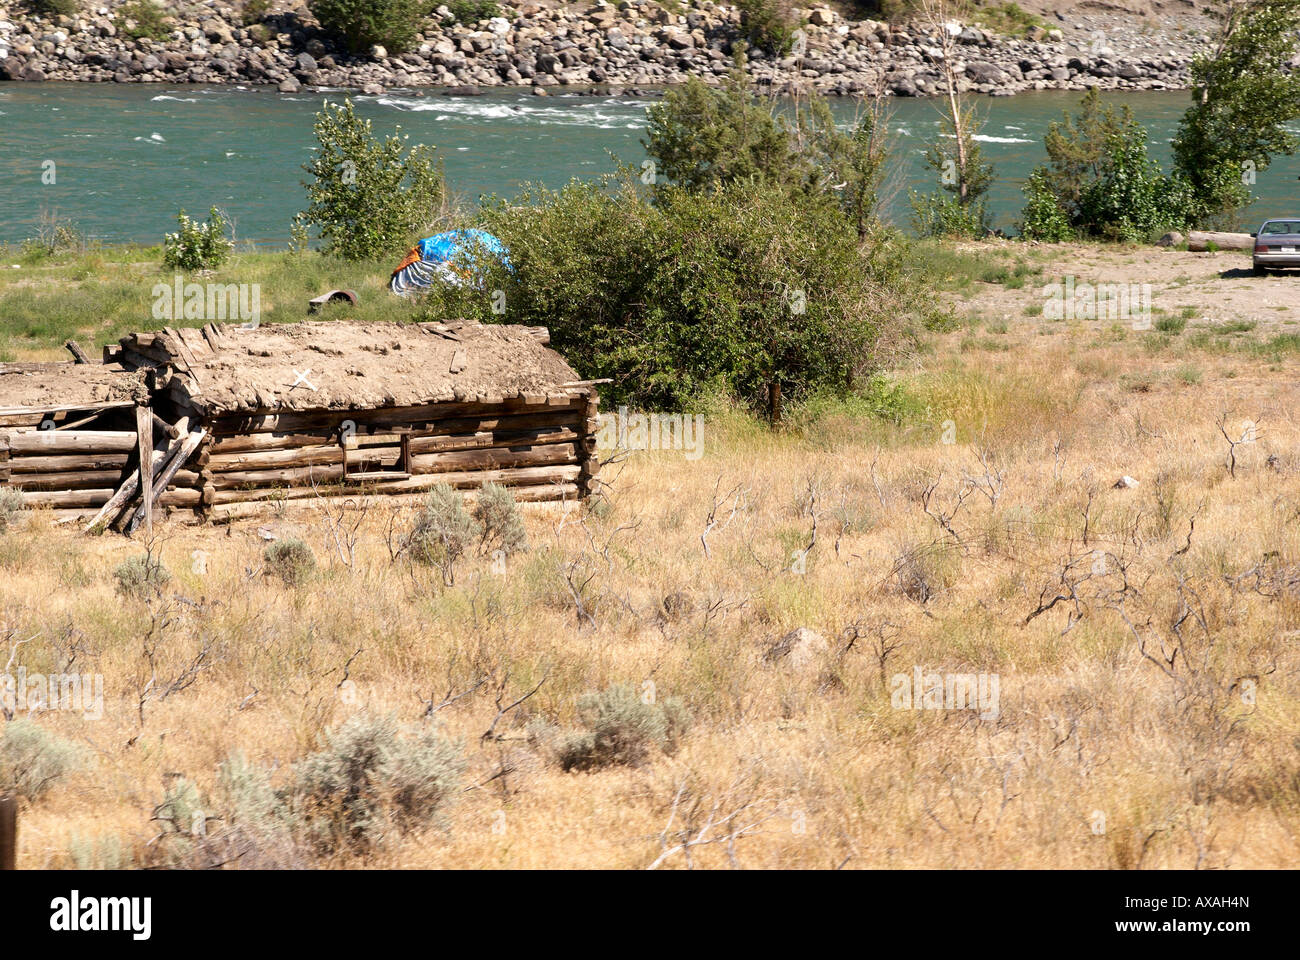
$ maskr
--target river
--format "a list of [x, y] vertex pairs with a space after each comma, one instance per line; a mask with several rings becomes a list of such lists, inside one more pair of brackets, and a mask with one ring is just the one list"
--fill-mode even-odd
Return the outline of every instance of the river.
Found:
[[[286, 242], [293, 214], [305, 206], [301, 167], [313, 145], [312, 121], [323, 100], [342, 98], [342, 92], [283, 95], [264, 88], [52, 83], [0, 85], [0, 242], [15, 243], [34, 234], [43, 210], [72, 221], [90, 237], [108, 241], [159, 242], [181, 208], [201, 216], [214, 204], [229, 212], [240, 238], [278, 247]], [[536, 97], [526, 92], [499, 90], [475, 97], [447, 97], [432, 91], [353, 97], [360, 114], [374, 121], [375, 133], [386, 134], [398, 126], [415, 141], [435, 144], [445, 161], [449, 188], [457, 198], [473, 202], [480, 194], [512, 195], [526, 181], [558, 187], [571, 178], [593, 176], [612, 169], [611, 154], [629, 162], [641, 162], [647, 100], [563, 95]], [[1020, 182], [1044, 158], [1042, 139], [1048, 123], [1079, 101], [1078, 92], [1042, 92], [974, 100], [985, 123], [981, 138], [998, 176], [990, 197], [995, 226], [1012, 229], [1021, 206]], [[906, 189], [931, 190], [935, 178], [921, 160], [924, 144], [938, 129], [937, 104], [931, 100], [891, 100], [891, 126], [897, 141], [889, 217], [907, 222]], [[1129, 106], [1150, 131], [1154, 156], [1163, 162], [1188, 94], [1131, 91], [1112, 95], [1112, 100]], [[1300, 157], [1282, 158], [1259, 176], [1254, 191], [1260, 198], [1246, 219], [1300, 212]], [[849, 121], [856, 106], [837, 102], [837, 116]]]

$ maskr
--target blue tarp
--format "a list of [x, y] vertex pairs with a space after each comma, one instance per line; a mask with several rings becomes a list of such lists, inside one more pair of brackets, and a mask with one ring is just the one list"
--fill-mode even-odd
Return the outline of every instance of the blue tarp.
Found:
[[429, 287], [436, 280], [457, 285], [482, 283], [492, 260], [500, 261], [507, 269], [513, 270], [506, 246], [494, 235], [480, 229], [464, 229], [448, 231], [420, 240], [400, 265], [394, 270], [390, 280], [390, 287], [395, 293], [402, 294]]

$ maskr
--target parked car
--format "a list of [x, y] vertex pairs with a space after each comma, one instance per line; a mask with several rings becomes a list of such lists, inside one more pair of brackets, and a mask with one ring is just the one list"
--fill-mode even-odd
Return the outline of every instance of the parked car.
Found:
[[1255, 239], [1253, 258], [1253, 264], [1256, 274], [1265, 274], [1270, 268], [1293, 267], [1300, 267], [1300, 218], [1269, 219], [1252, 235]]

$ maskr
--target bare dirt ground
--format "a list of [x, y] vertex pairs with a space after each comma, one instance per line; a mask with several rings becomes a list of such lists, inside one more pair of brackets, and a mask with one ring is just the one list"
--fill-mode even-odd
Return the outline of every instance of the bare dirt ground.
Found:
[[[1163, 315], [1184, 315], [1190, 328], [1213, 331], [1228, 326], [1254, 322], [1260, 331], [1295, 332], [1300, 325], [1300, 270], [1278, 271], [1262, 277], [1253, 276], [1249, 254], [1234, 252], [1197, 253], [1152, 247], [1112, 247], [1076, 244], [1042, 246], [1020, 243], [974, 244], [964, 248], [975, 255], [1001, 257], [1012, 262], [1029, 265], [1036, 272], [1023, 274], [1024, 285], [977, 284], [975, 289], [963, 290], [952, 300], [959, 310], [986, 319], [1015, 323], [1032, 332], [1047, 332], [1037, 312], [1048, 300], [1043, 288], [1072, 276], [1077, 284], [1150, 286], [1151, 310], [1157, 320]], [[1098, 330], [1110, 325], [1110, 321], [1079, 319], [1079, 323]]]

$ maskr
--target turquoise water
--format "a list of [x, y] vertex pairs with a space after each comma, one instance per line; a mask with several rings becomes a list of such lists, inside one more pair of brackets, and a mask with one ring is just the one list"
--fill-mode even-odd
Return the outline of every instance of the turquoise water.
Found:
[[[181, 207], [201, 215], [214, 203], [230, 212], [240, 238], [279, 246], [286, 241], [292, 216], [305, 205], [301, 166], [310, 153], [312, 117], [329, 94], [283, 95], [257, 88], [98, 84], [9, 84], [0, 86], [0, 242], [17, 242], [34, 234], [43, 208], [78, 224], [89, 236], [109, 241], [159, 242]], [[436, 145], [445, 161], [449, 187], [470, 202], [482, 194], [512, 195], [525, 181], [559, 186], [571, 178], [592, 176], [612, 169], [611, 153], [630, 163], [641, 161], [646, 99], [557, 96], [541, 98], [510, 90], [466, 98], [403, 94], [353, 98], [381, 135], [399, 125], [412, 139]], [[1079, 101], [1076, 93], [1043, 92], [976, 101], [985, 121], [984, 146], [999, 175], [990, 199], [997, 225], [1010, 229], [1021, 207], [1020, 182], [1043, 157], [1042, 136], [1048, 122]], [[920, 160], [924, 142], [936, 132], [938, 115], [934, 101], [899, 100], [892, 103], [897, 159], [891, 179], [891, 218], [906, 221], [906, 189], [932, 190], [933, 176]], [[1260, 176], [1254, 191], [1261, 197], [1248, 219], [1280, 214], [1300, 215], [1300, 158], [1282, 158]], [[1164, 160], [1187, 94], [1145, 92], [1116, 94], [1150, 130], [1156, 156]], [[847, 121], [856, 109], [848, 102], [836, 106]]]

